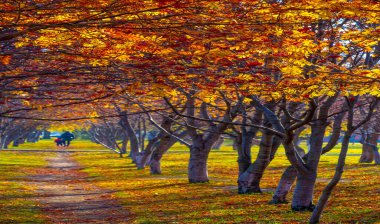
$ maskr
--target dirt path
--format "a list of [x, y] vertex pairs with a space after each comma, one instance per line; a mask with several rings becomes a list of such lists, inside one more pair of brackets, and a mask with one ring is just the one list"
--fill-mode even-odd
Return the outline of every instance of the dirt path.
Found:
[[119, 202], [112, 198], [112, 192], [99, 189], [88, 182], [86, 173], [80, 171], [80, 167], [69, 157], [69, 153], [57, 153], [56, 156], [49, 159], [49, 165], [40, 171], [39, 174], [30, 177], [30, 184], [36, 187], [39, 197], [35, 199], [40, 203], [42, 211], [48, 215], [48, 219], [53, 223], [132, 223], [131, 216], [128, 210], [122, 208]]

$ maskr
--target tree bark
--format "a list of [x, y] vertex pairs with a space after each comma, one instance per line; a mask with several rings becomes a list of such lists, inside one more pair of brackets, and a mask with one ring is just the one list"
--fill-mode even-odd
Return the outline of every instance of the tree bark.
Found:
[[[318, 223], [321, 215], [333, 190], [340, 180], [344, 170], [345, 162], [349, 146], [349, 141], [352, 134], [356, 129], [370, 120], [375, 108], [377, 107], [379, 101], [378, 97], [371, 103], [368, 109], [368, 112], [365, 118], [359, 122], [355, 122], [356, 124], [355, 126], [353, 125], [354, 121], [354, 106], [358, 99], [358, 97], [355, 97], [355, 101], [353, 101], [346, 99], [348, 107], [349, 107], [347, 121], [347, 130], [344, 136], [341, 149], [333, 178], [329, 183], [324, 189], [316, 207], [313, 212], [312, 216], [310, 218], [309, 223]], [[366, 143], [365, 139], [363, 139], [363, 143]]]
[[38, 142], [40, 133], [42, 132], [40, 131], [36, 130], [31, 132], [30, 133], [27, 137], [27, 142], [34, 143]]
[[149, 163], [150, 167], [150, 173], [153, 174], [160, 174], [162, 173], [161, 168], [161, 160], [163, 156], [177, 141], [174, 137], [171, 137], [168, 135], [161, 139], [160, 143], [154, 151], [152, 155]]
[[307, 170], [302, 172], [298, 171], [297, 174], [296, 185], [294, 191], [292, 203], [292, 210], [297, 211], [311, 211], [314, 209], [313, 200], [314, 186], [316, 181], [317, 175], [317, 168], [322, 150], [323, 140], [325, 133], [327, 121], [320, 120], [311, 125], [312, 130], [310, 138], [310, 149], [307, 157], [305, 166]]
[[[272, 199], [269, 203], [271, 204], [275, 204], [288, 203], [286, 199], [286, 197], [296, 179], [297, 173], [296, 169], [292, 166], [289, 166], [283, 173], [275, 192]], [[334, 118], [333, 131], [329, 140], [328, 143], [324, 146], [322, 150], [322, 154], [324, 154], [328, 152], [332, 149], [337, 145], [342, 127], [341, 125], [344, 117], [345, 113], [340, 114]], [[306, 155], [301, 158], [307, 161], [307, 157], [308, 155], [303, 152], [299, 152], [300, 155], [304, 155]], [[298, 147], [296, 148], [299, 150], [303, 149], [299, 147]]]
[[203, 140], [202, 139], [202, 135], [197, 135], [197, 137], [193, 139], [193, 144], [191, 148], [190, 149], [190, 157], [188, 167], [188, 178], [190, 183], [202, 183], [207, 182], [209, 181], [208, 176], [207, 162], [209, 153], [212, 145], [211, 144], [209, 148], [206, 148], [206, 147]]
[[[163, 156], [178, 140], [174, 137], [167, 134], [162, 139], [161, 137], [160, 143], [154, 151], [152, 155], [149, 163], [150, 167], [150, 173], [153, 174], [160, 174], [162, 173], [161, 168], [161, 160]], [[178, 135], [179, 138], [183, 138], [188, 134], [185, 130]]]
[[261, 190], [259, 186], [260, 181], [265, 169], [268, 165], [270, 161], [271, 151], [272, 150], [273, 134], [267, 132], [263, 132], [260, 144], [258, 155], [254, 163], [253, 163], [246, 169], [244, 173], [240, 175], [238, 179], [239, 193], [245, 194], [248, 193], [261, 193]]
[[376, 165], [380, 165], [380, 159], [379, 148], [377, 147], [373, 150], [375, 150], [374, 153], [374, 160]]
[[324, 189], [316, 207], [315, 208], [311, 217], [309, 221], [309, 223], [318, 223], [323, 210], [334, 188], [338, 183], [340, 180], [343, 173], [343, 169], [345, 164], [345, 160], [349, 146], [349, 141], [352, 134], [351, 132], [346, 132], [346, 133], [343, 139], [341, 150], [339, 157], [338, 162], [335, 173], [333, 178], [329, 183]]
[[218, 149], [220, 149], [224, 142], [224, 139], [225, 138], [221, 137], [213, 144], [212, 149], [220, 150]]
[[[253, 189], [258, 189], [259, 192], [261, 192], [260, 183], [266, 169], [270, 163], [274, 158], [276, 152], [281, 144], [281, 140], [278, 137], [274, 136], [272, 140], [269, 156], [269, 160], [265, 160], [268, 161], [264, 163], [262, 162], [258, 162], [258, 166], [256, 169], [255, 175], [254, 175], [252, 180], [251, 187]], [[259, 160], [257, 158], [255, 162]], [[261, 156], [265, 156], [263, 155], [258, 155]], [[266, 154], [265, 157], [266, 159]]]
[[289, 166], [287, 168], [282, 175], [278, 185], [274, 194], [271, 201], [270, 200], [269, 204], [280, 204], [287, 203], [289, 202], [285, 199], [292, 186], [296, 178], [297, 174], [297, 172], [294, 166]]
[[[297, 211], [312, 211], [315, 207], [313, 204], [313, 198], [314, 188], [317, 176], [317, 169], [323, 149], [323, 141], [328, 123], [329, 111], [330, 108], [335, 101], [338, 95], [336, 95], [327, 99], [321, 106], [317, 115], [314, 112], [314, 118], [316, 118], [316, 121], [311, 122], [310, 148], [305, 162], [303, 160], [301, 164], [297, 163], [296, 165], [302, 165], [297, 168], [297, 176], [296, 185], [294, 191], [292, 203], [292, 210]], [[288, 145], [284, 144], [285, 149]]]
[[129, 140], [129, 138], [126, 132], [124, 131], [121, 144], [122, 144], [120, 148], [120, 154], [119, 152], [120, 157], [124, 157], [122, 156], [127, 153], [127, 148]]
[[375, 151], [371, 145], [377, 145], [377, 142], [379, 135], [380, 134], [374, 133], [370, 134], [369, 135], [367, 140], [366, 138], [366, 142], [370, 144], [363, 144], [362, 147], [362, 152], [361, 156], [359, 160], [359, 163], [372, 163], [374, 160], [375, 155]]
[[120, 125], [124, 128], [127, 133], [129, 137], [130, 143], [130, 152], [129, 156], [132, 160], [133, 163], [136, 163], [136, 160], [139, 153], [139, 141], [133, 128], [130, 122], [129, 123], [129, 119], [125, 112], [122, 112], [121, 115], [122, 115], [120, 118]]
[[298, 173], [297, 175], [296, 186], [295, 186], [291, 209], [294, 211], [312, 211], [315, 207], [313, 204], [313, 199], [314, 189], [316, 178], [317, 177], [316, 173], [313, 169], [312, 171], [305, 173]]
[[[188, 133], [192, 141], [192, 145], [188, 144], [190, 151], [190, 157], [188, 167], [188, 177], [190, 183], [197, 183], [208, 182], [207, 159], [212, 147], [222, 134], [229, 126], [228, 122], [232, 122], [232, 121], [237, 115], [238, 110], [242, 106], [231, 106], [230, 102], [226, 102], [227, 108], [222, 118], [223, 122], [217, 124], [213, 122], [207, 111], [207, 104], [203, 102], [200, 108], [200, 113], [203, 118], [210, 121], [208, 125], [207, 130], [201, 134], [197, 132], [196, 128], [197, 124], [195, 117], [195, 98], [189, 95], [187, 97], [186, 109], [186, 113], [187, 119], [186, 125]], [[242, 99], [239, 99], [238, 105], [242, 103]]]
[[148, 144], [144, 150], [139, 153], [139, 154], [136, 158], [136, 164], [138, 169], [144, 169], [145, 167], [151, 159], [152, 154], [157, 146], [159, 144], [160, 144], [158, 137], [157, 137], [150, 140], [149, 140]]

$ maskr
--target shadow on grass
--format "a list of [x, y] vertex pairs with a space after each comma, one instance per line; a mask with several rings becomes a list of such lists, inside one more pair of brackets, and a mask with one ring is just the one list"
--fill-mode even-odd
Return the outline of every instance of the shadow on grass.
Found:
[[37, 194], [19, 195], [12, 195], [2, 196], [1, 195], [0, 200], [15, 199], [28, 199], [43, 198], [56, 197], [60, 197], [65, 196], [63, 197], [79, 196], [98, 195], [102, 195], [108, 193], [116, 193], [121, 191], [119, 190], [102, 190], [104, 191], [86, 193], [82, 193], [74, 194], [76, 193], [68, 194], [47, 194], [41, 195]]

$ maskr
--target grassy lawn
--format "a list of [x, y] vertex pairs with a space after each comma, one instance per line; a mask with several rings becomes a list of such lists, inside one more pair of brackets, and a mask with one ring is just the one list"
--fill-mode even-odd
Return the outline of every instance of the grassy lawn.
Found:
[[18, 146], [19, 147], [14, 147], [10, 145], [9, 149], [26, 150], [30, 149], [37, 150], [60, 150], [64, 149], [73, 150], [99, 150], [106, 151], [110, 151], [99, 144], [94, 143], [87, 140], [75, 139], [71, 142], [69, 147], [65, 147], [61, 146], [58, 147], [54, 141], [54, 138], [51, 139], [47, 139], [39, 140], [41, 141], [35, 143], [31, 143], [27, 142]]
[[[37, 195], [33, 188], [26, 184], [27, 178], [30, 175], [38, 174], [39, 169], [47, 165], [46, 158], [55, 155], [50, 152], [22, 152], [22, 150], [35, 149], [41, 150], [62, 149], [66, 149], [66, 148], [58, 148], [52, 140], [42, 140], [36, 143], [25, 143], [17, 147], [10, 147], [10, 149], [16, 149], [21, 151], [19, 152], [0, 151], [0, 209], [1, 213], [0, 218], [0, 223], [45, 223], [45, 218], [46, 214], [42, 214], [33, 198]], [[107, 150], [99, 145], [88, 141], [76, 140], [72, 142], [73, 146], [68, 147], [67, 149], [73, 150]]]
[[[118, 154], [110, 153], [78, 152], [71, 155], [83, 166], [83, 170], [89, 174], [89, 180], [100, 187], [117, 191], [114, 195], [120, 202], [134, 214], [135, 223], [280, 223], [306, 223], [311, 213], [295, 213], [290, 210], [290, 205], [267, 205], [283, 171], [289, 164], [281, 148], [267, 170], [262, 181], [263, 194], [241, 195], [237, 194], [236, 180], [237, 174], [237, 154], [228, 143], [220, 150], [211, 151], [209, 162], [209, 170], [210, 182], [202, 184], [188, 184], [187, 175], [187, 162], [189, 155], [187, 148], [178, 144], [173, 147], [169, 153], [165, 155], [162, 161], [163, 175], [150, 175], [149, 168], [138, 171], [128, 158], [119, 158]], [[358, 164], [361, 148], [361, 144], [355, 144], [350, 148], [344, 175], [342, 180], [334, 191], [322, 217], [322, 223], [376, 223], [380, 218], [380, 167], [370, 164]], [[30, 198], [33, 194], [32, 189], [23, 183], [24, 178], [46, 164], [44, 157], [53, 155], [49, 153], [11, 152], [0, 152], [0, 207], [1, 211], [0, 223], [38, 223], [43, 222], [42, 216]], [[326, 155], [322, 156], [319, 170], [318, 181], [316, 188], [316, 198], [318, 198], [323, 188], [332, 177], [339, 152], [338, 147]], [[101, 146], [84, 140], [75, 140], [68, 149], [75, 150], [106, 150]], [[24, 144], [18, 149], [53, 149], [57, 148], [51, 140], [45, 140], [37, 143], [30, 143]], [[253, 147], [253, 155], [257, 154], [257, 147]]]
[[[241, 195], [237, 194], [236, 180], [237, 174], [237, 153], [232, 150], [231, 146], [225, 146], [220, 150], [211, 152], [209, 160], [209, 170], [210, 182], [203, 184], [188, 184], [187, 177], [187, 162], [189, 154], [186, 148], [177, 144], [163, 159], [162, 164], [163, 175], [149, 175], [149, 168], [142, 170], [137, 170], [130, 160], [113, 154], [87, 153], [76, 153], [74, 158], [86, 167], [84, 171], [90, 175], [95, 184], [104, 188], [117, 190], [115, 197], [119, 198], [125, 206], [135, 214], [137, 223], [228, 223], [251, 222], [276, 223], [291, 223], [295, 222], [306, 223], [311, 213], [295, 213], [290, 210], [290, 205], [267, 205], [285, 167], [289, 164], [282, 149], [278, 154], [267, 170], [262, 181], [263, 194]], [[340, 222], [345, 223], [374, 223], [380, 219], [380, 167], [369, 164], [358, 164], [361, 144], [356, 144], [350, 147], [346, 168], [342, 180], [333, 193], [322, 217], [322, 223]], [[339, 152], [338, 147], [321, 158], [318, 182], [316, 188], [316, 199], [320, 194], [323, 188], [332, 177]], [[253, 148], [255, 156], [258, 147]]]
[[29, 175], [36, 174], [38, 168], [40, 168], [46, 165], [45, 157], [46, 155], [39, 153], [13, 152], [0, 152], [0, 209], [1, 213], [0, 218], [0, 223], [43, 223], [44, 221], [43, 217], [38, 208], [38, 205], [32, 200], [32, 196], [36, 196], [32, 188], [25, 183], [25, 178]]

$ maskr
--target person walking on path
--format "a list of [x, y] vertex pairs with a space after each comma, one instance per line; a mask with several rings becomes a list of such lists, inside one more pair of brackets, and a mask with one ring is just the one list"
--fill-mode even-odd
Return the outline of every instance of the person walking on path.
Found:
[[62, 144], [67, 147], [68, 146], [69, 146], [71, 141], [74, 139], [74, 135], [71, 133], [67, 131], [63, 133], [60, 138], [62, 139], [64, 143]]
[[57, 138], [53, 141], [55, 142], [57, 146], [64, 146], [64, 142], [61, 138]]

